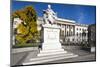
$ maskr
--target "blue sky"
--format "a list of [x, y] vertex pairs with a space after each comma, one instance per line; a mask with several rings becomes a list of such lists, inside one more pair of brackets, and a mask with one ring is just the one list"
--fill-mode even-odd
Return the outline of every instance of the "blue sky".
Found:
[[96, 7], [94, 6], [80, 5], [68, 4], [64, 4], [50, 3], [35, 2], [31, 2], [19, 1], [12, 1], [12, 7], [11, 5], [12, 9], [12, 12], [14, 12], [14, 11], [22, 9], [26, 6], [32, 5], [35, 9], [37, 13], [38, 16], [41, 17], [43, 16], [43, 10], [47, 9], [47, 5], [50, 4], [52, 9], [55, 11], [53, 12], [57, 12], [57, 16], [60, 18], [68, 19], [73, 20], [74, 20], [78, 23], [85, 24], [92, 24], [96, 23]]

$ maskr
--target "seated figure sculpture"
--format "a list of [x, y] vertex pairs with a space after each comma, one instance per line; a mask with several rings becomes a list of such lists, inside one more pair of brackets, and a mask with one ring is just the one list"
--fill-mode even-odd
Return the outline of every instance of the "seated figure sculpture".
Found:
[[56, 13], [51, 9], [51, 5], [48, 5], [48, 9], [43, 11], [44, 12], [43, 19], [46, 25], [47, 24], [52, 24], [50, 25], [57, 23], [55, 21], [57, 18]]

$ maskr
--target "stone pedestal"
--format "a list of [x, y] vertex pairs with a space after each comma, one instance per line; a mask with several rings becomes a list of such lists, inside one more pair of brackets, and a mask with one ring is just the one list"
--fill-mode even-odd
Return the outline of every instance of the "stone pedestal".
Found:
[[46, 24], [44, 26], [43, 24], [42, 37], [43, 35], [42, 39], [43, 37], [42, 49], [38, 55], [39, 56], [51, 55], [56, 54], [66, 53], [66, 50], [65, 52], [63, 48], [62, 50], [62, 48], [59, 38], [60, 40], [59, 36], [60, 38], [60, 27], [56, 25]]

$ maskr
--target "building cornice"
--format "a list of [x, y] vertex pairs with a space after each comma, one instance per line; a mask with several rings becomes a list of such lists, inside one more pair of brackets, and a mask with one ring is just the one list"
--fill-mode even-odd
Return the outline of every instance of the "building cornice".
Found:
[[[70, 25], [68, 24], [74, 25], [87, 27], [89, 26], [85, 24], [76, 23], [76, 21], [67, 19], [57, 18], [56, 21], [61, 21], [56, 23], [66, 24]], [[43, 18], [42, 17], [38, 17], [38, 20], [43, 21]]]

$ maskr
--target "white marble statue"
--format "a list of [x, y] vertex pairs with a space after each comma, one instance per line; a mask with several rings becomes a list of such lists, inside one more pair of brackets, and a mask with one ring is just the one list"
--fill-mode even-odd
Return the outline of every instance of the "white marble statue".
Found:
[[51, 9], [51, 5], [48, 5], [48, 9], [47, 9], [43, 11], [44, 13], [43, 19], [44, 19], [45, 24], [52, 24], [57, 23], [55, 21], [57, 17], [56, 13]]

